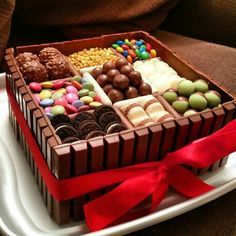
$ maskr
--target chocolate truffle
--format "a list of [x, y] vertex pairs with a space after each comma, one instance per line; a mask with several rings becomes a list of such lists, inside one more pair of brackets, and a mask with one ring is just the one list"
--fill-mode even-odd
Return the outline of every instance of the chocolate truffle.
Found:
[[136, 88], [131, 86], [129, 86], [127, 90], [125, 92], [125, 98], [127, 99], [134, 98], [138, 96], [138, 92]]
[[169, 104], [171, 104], [176, 100], [178, 96], [177, 92], [173, 89], [169, 89], [165, 91], [163, 95], [163, 97], [167, 100]]
[[124, 99], [124, 96], [122, 92], [116, 89], [112, 89], [108, 94], [108, 96], [111, 100], [113, 103], [120, 101]]
[[113, 80], [113, 84], [115, 87], [120, 89], [123, 90], [127, 89], [129, 85], [129, 80], [127, 76], [122, 74], [118, 74], [120, 75], [115, 76]]
[[118, 70], [120, 70], [122, 66], [127, 65], [128, 65], [128, 61], [127, 60], [123, 58], [118, 58], [120, 59], [116, 60], [115, 65]]
[[195, 87], [194, 83], [192, 81], [188, 80], [183, 80], [181, 81], [180, 81], [177, 87], [177, 90], [180, 96], [183, 96], [188, 97], [192, 94], [194, 93]]
[[113, 89], [113, 85], [112, 84], [108, 84], [104, 86], [103, 89], [106, 94], [107, 94]]
[[26, 62], [23, 66], [22, 71], [21, 71], [23, 75], [25, 80], [28, 82], [42, 82], [47, 80], [48, 78], [47, 70], [46, 70], [45, 66], [44, 66], [40, 63], [36, 61], [32, 61], [30, 62]]
[[107, 75], [103, 74], [100, 74], [97, 78], [96, 80], [99, 85], [103, 88], [107, 83]]
[[39, 62], [39, 58], [37, 57], [38, 56], [29, 52], [25, 52], [20, 54], [15, 58], [15, 59], [18, 66], [19, 66], [20, 70], [22, 70], [23, 66], [26, 62], [36, 61]]
[[182, 114], [187, 111], [187, 110], [189, 106], [188, 99], [184, 97], [180, 96], [172, 103], [172, 106], [177, 112]]
[[47, 62], [52, 59], [59, 56], [62, 56], [61, 52], [57, 49], [52, 47], [47, 47], [43, 49], [42, 49], [39, 54], [39, 58], [41, 63], [44, 65], [46, 65]]
[[113, 80], [115, 76], [120, 74], [120, 72], [116, 69], [112, 69], [108, 71], [107, 74], [107, 80], [109, 83], [113, 83]]
[[130, 72], [135, 70], [134, 69], [131, 65], [125, 65], [121, 67], [120, 72], [121, 73], [127, 76], [129, 76]]
[[128, 77], [129, 77], [130, 81], [130, 84], [134, 86], [137, 86], [141, 83], [142, 79], [140, 72], [136, 71], [131, 71]]
[[114, 63], [110, 61], [109, 61], [103, 64], [103, 73], [105, 73], [106, 74], [109, 70], [114, 69], [116, 69], [116, 67]]
[[52, 77], [49, 79], [53, 80], [56, 79], [60, 79], [72, 76], [69, 64], [62, 55], [61, 57], [56, 57], [51, 59], [46, 63], [46, 67], [48, 71], [49, 76]]
[[139, 90], [139, 94], [143, 96], [146, 95], [153, 93], [152, 92], [151, 86], [147, 83], [142, 83], [141, 85], [140, 83], [138, 90]]
[[199, 92], [197, 92], [193, 94], [189, 97], [189, 105], [194, 109], [198, 111], [200, 111], [204, 110], [207, 106], [207, 101], [203, 93]]
[[217, 107], [221, 102], [221, 97], [219, 93], [217, 91], [213, 90], [210, 90], [204, 94], [207, 100], [208, 104], [208, 105], [210, 108]]
[[97, 79], [97, 77], [101, 74], [102, 74], [103, 69], [101, 67], [97, 67], [92, 70], [91, 74], [93, 77], [93, 78]]
[[207, 82], [201, 79], [199, 79], [193, 82], [195, 86], [195, 90], [196, 92], [200, 92], [204, 93], [208, 91], [209, 88]]

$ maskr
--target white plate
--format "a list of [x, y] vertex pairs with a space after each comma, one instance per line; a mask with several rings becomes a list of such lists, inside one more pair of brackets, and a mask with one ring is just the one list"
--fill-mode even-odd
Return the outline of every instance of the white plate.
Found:
[[[13, 134], [12, 128], [8, 119], [8, 102], [5, 90], [4, 75], [1, 73], [0, 78], [0, 160], [0, 233], [11, 235], [52, 235], [56, 236], [61, 235], [79, 235], [88, 233], [86, 226], [84, 222], [79, 222], [61, 227], [57, 225], [50, 219], [41, 196], [22, 151]], [[230, 155], [227, 165], [213, 173], [207, 173], [201, 177], [208, 183], [217, 186], [217, 188], [205, 194], [193, 199], [186, 199], [171, 191], [159, 207], [157, 211], [144, 217], [122, 224], [89, 234], [87, 235], [118, 235], [132, 232], [161, 222], [186, 212], [213, 200], [232, 190], [236, 187], [236, 152]]]

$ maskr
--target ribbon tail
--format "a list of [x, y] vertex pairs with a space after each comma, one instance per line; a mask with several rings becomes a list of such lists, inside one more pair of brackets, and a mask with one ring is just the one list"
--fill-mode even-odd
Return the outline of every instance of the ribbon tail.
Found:
[[[145, 199], [152, 194], [155, 190], [156, 186], [159, 186], [159, 183], [157, 176], [156, 171], [149, 172], [151, 173], [129, 179], [120, 184], [120, 185], [108, 193], [84, 205], [84, 209], [86, 221], [88, 226], [90, 230], [94, 231], [99, 230], [106, 227], [119, 220], [123, 216]], [[163, 192], [159, 196], [159, 202], [162, 195], [163, 198], [166, 191], [166, 188], [162, 189], [159, 187], [159, 192]]]
[[183, 167], [179, 166], [174, 166], [168, 174], [169, 184], [176, 190], [183, 195], [191, 198], [196, 197], [209, 191], [215, 188], [214, 187], [214, 186], [209, 185], [204, 182], [191, 172]]

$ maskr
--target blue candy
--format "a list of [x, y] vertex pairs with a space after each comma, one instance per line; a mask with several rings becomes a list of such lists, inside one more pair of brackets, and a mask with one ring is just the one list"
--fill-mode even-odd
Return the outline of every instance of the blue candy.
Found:
[[72, 105], [78, 109], [85, 104], [84, 103], [82, 100], [77, 100], [73, 102]]
[[50, 98], [46, 98], [42, 100], [41, 99], [40, 104], [43, 108], [44, 107], [52, 106], [54, 102], [54, 100]]
[[124, 50], [123, 54], [126, 58], [129, 54], [127, 50]]
[[80, 83], [83, 84], [87, 82], [89, 82], [89, 80], [87, 78], [83, 77], [82, 79], [81, 77]]
[[138, 41], [137, 40], [136, 45], [140, 47], [143, 43], [142, 41]]
[[121, 40], [119, 40], [115, 43], [118, 44], [120, 46], [124, 44], [125, 43]]
[[45, 113], [50, 120], [52, 120], [53, 116], [51, 113]]

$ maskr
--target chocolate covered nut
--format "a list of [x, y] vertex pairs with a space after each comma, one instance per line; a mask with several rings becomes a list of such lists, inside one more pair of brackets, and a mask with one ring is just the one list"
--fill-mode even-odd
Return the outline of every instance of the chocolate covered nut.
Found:
[[200, 111], [204, 110], [207, 106], [207, 101], [203, 94], [201, 92], [197, 92], [193, 94], [189, 97], [189, 105], [194, 109], [198, 111]]
[[120, 70], [120, 73], [125, 75], [128, 76], [129, 76], [129, 75], [133, 70], [134, 72], [134, 68], [130, 65], [123, 65]]
[[95, 122], [94, 121], [91, 121], [83, 123], [80, 127], [79, 125], [78, 131], [80, 140], [81, 139], [85, 139], [86, 136], [91, 132], [96, 130], [100, 130], [101, 132], [101, 129], [99, 125]]
[[106, 74], [109, 70], [114, 69], [116, 69], [116, 67], [114, 63], [110, 61], [109, 61], [103, 64], [103, 73], [105, 73]]
[[61, 143], [70, 143], [75, 142], [81, 140], [77, 137], [73, 136], [71, 137], [67, 137], [61, 141], [63, 142]]
[[23, 53], [22, 53], [15, 57], [16, 62], [20, 70], [24, 69], [23, 68], [23, 65], [27, 62], [29, 62], [34, 61], [39, 62], [39, 57], [38, 59], [37, 55], [34, 54], [29, 52], [25, 52]]
[[138, 96], [138, 91], [135, 87], [129, 86], [127, 90], [125, 92], [125, 98], [128, 99], [134, 98]]
[[118, 70], [120, 70], [122, 66], [127, 65], [128, 65], [128, 61], [127, 60], [123, 58], [118, 58], [120, 59], [116, 60], [115, 65]]
[[108, 97], [110, 98], [113, 103], [120, 101], [124, 99], [124, 96], [122, 92], [116, 89], [111, 89], [109, 93], [108, 92]]
[[177, 88], [177, 90], [180, 96], [182, 96], [189, 97], [192, 93], [193, 95], [194, 89], [195, 91], [195, 86], [193, 82], [189, 80], [183, 80], [179, 82]]
[[204, 93], [208, 91], [209, 87], [208, 88], [208, 83], [205, 81], [201, 79], [199, 79], [193, 82], [195, 87], [195, 91], [197, 92], [201, 92]]
[[128, 77], [129, 77], [130, 83], [130, 84], [134, 86], [138, 86], [142, 81], [142, 78], [140, 72], [136, 71], [131, 71]]
[[97, 79], [98, 76], [102, 74], [103, 69], [101, 67], [97, 67], [93, 69], [91, 73], [91, 74], [93, 77], [93, 78]]
[[185, 110], [186, 112], [189, 106], [188, 99], [184, 97], [180, 96], [172, 103], [172, 106], [177, 112], [182, 114], [183, 112], [184, 114]]
[[113, 80], [113, 85], [117, 88], [123, 90], [127, 89], [129, 85], [129, 80], [127, 76], [122, 74], [119, 74], [115, 76]]
[[152, 93], [152, 91], [151, 86], [147, 83], [144, 83], [140, 84], [138, 89], [140, 94], [140, 95], [144, 96]]
[[164, 92], [163, 97], [167, 100], [169, 104], [171, 104], [175, 101], [176, 101], [178, 96], [177, 92], [173, 89], [168, 89], [168, 90]]
[[109, 83], [113, 83], [113, 81], [114, 77], [120, 74], [120, 72], [116, 69], [112, 69], [108, 71], [107, 74], [107, 80]]
[[208, 106], [211, 108], [216, 107], [219, 105], [220, 105], [221, 101], [221, 97], [219, 93], [217, 91], [213, 90], [210, 90], [204, 94], [206, 99], [207, 99]]
[[99, 85], [103, 88], [107, 83], [107, 75], [103, 74], [102, 74], [98, 75], [98, 76], [96, 80]]
[[103, 129], [104, 131], [108, 124], [109, 125], [110, 123], [117, 122], [115, 123], [120, 123], [121, 121], [120, 117], [114, 112], [108, 112], [104, 113], [99, 119], [98, 122], [102, 129]]
[[106, 94], [107, 94], [114, 88], [112, 84], [108, 84], [104, 86], [103, 89]]
[[52, 59], [56, 57], [61, 56], [61, 52], [57, 49], [52, 47], [46, 47], [42, 49], [39, 53], [39, 58], [41, 63], [45, 65], [46, 65], [47, 62]]

